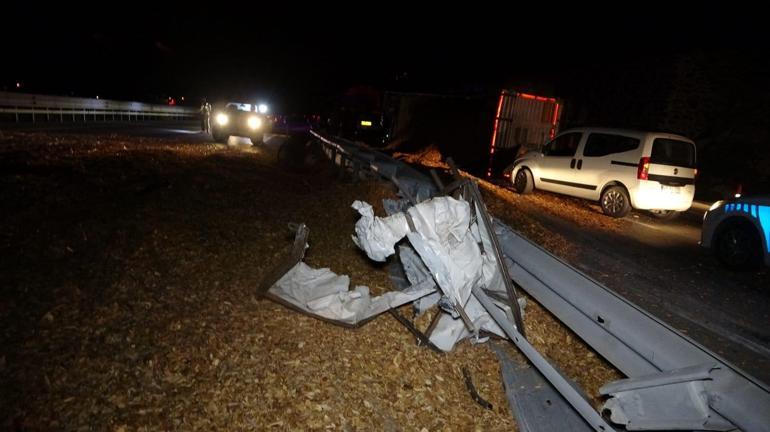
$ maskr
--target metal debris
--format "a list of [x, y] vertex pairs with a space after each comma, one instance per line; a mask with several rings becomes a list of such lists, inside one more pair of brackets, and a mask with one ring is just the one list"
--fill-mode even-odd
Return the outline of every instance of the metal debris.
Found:
[[482, 407], [491, 411], [493, 408], [492, 404], [480, 396], [476, 388], [473, 383], [470, 373], [467, 368], [468, 367], [463, 367], [462, 370], [464, 381], [472, 398]]

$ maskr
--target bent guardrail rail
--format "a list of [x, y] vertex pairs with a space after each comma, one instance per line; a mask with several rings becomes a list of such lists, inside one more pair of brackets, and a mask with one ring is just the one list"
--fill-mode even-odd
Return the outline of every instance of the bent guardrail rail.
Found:
[[[609, 397], [604, 407], [613, 423], [622, 425], [628, 430], [718, 430], [770, 431], [770, 388], [641, 308], [602, 285], [527, 239], [500, 221], [494, 220], [495, 230], [512, 280], [528, 293], [589, 345], [629, 378], [605, 384], [600, 390], [601, 394]], [[425, 183], [414, 190], [430, 187], [428, 177], [399, 161], [372, 149], [342, 140], [325, 137], [316, 132], [311, 132], [324, 146], [325, 152], [334, 163], [344, 168], [357, 169], [357, 164], [364, 164], [387, 179], [395, 176], [382, 172], [417, 172], [414, 182]], [[592, 428], [598, 431], [609, 431], [597, 412], [576, 397], [571, 386], [565, 384], [563, 380], [511, 325], [509, 335], [514, 342]], [[505, 317], [498, 317], [502, 326]], [[484, 299], [483, 290], [478, 293]]]

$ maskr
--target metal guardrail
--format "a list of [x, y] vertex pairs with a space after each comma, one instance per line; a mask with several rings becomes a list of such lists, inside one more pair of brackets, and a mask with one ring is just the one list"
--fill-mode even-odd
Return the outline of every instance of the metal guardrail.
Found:
[[[623, 426], [628, 430], [716, 430], [770, 431], [770, 388], [699, 344], [531, 242], [499, 221], [495, 221], [495, 229], [511, 279], [629, 378], [605, 384], [599, 392], [609, 398], [604, 408], [609, 413], [612, 422]], [[612, 430], [591, 407], [575, 397], [573, 388], [564, 385], [563, 378], [531, 349], [514, 329], [505, 329], [515, 343], [595, 431]], [[314, 134], [324, 145], [327, 154], [334, 163], [344, 168], [354, 168], [346, 161], [368, 162], [372, 171], [377, 172], [380, 164], [396, 172], [409, 172], [411, 168], [376, 151]], [[427, 176], [415, 176], [414, 180], [425, 183]], [[501, 319], [497, 323], [505, 325], [505, 320]], [[392, 179], [396, 175], [382, 175]]]
[[126, 101], [42, 95], [8, 92], [0, 92], [0, 114], [9, 114], [16, 122], [27, 121], [35, 122], [40, 121], [76, 122], [101, 121], [137, 121], [162, 119], [169, 120], [188, 119], [195, 118], [198, 114], [198, 110], [194, 108]]

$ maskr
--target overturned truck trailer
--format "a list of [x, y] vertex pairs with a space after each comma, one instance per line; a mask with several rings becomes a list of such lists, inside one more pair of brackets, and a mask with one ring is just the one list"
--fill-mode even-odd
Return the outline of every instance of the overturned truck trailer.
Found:
[[[359, 326], [383, 311], [398, 315], [394, 308], [411, 302], [416, 309], [435, 303], [443, 310], [440, 321], [424, 334], [401, 319], [420, 342], [436, 350], [448, 350], [463, 337], [481, 344], [489, 333], [508, 338], [531, 363], [534, 369], [511, 367], [501, 355], [506, 392], [520, 428], [527, 431], [568, 430], [657, 430], [770, 431], [770, 388], [645, 311], [565, 263], [488, 215], [475, 182], [452, 166], [453, 181], [445, 186], [436, 174], [431, 178], [385, 155], [357, 144], [313, 133], [332, 161], [356, 175], [378, 175], [396, 184], [403, 199], [385, 204], [389, 217], [375, 217], [366, 203], [355, 202], [353, 206], [362, 215], [356, 225], [354, 241], [372, 259], [381, 261], [395, 254], [407, 277], [405, 286], [372, 299], [365, 286], [349, 290], [347, 279], [326, 271], [307, 268], [301, 261], [306, 246], [307, 230], [302, 225], [298, 229], [292, 254], [262, 286], [263, 294], [292, 308], [343, 326]], [[521, 287], [628, 378], [606, 383], [599, 391], [606, 399], [601, 413], [594, 409], [580, 390], [528, 342], [523, 330], [522, 304], [516, 291]]]
[[452, 158], [461, 168], [481, 176], [498, 177], [520, 152], [539, 148], [557, 133], [564, 104], [560, 99], [503, 89], [497, 94], [486, 96], [460, 96], [414, 93], [387, 92], [384, 97], [383, 111], [389, 130], [390, 142], [389, 149], [407, 152], [417, 152], [434, 146], [444, 155]]

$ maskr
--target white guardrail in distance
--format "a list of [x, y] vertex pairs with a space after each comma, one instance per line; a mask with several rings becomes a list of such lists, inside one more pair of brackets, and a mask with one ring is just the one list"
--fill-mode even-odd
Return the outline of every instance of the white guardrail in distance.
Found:
[[60, 122], [115, 121], [132, 121], [164, 119], [168, 120], [189, 119], [197, 117], [199, 111], [195, 108], [125, 101], [30, 94], [10, 92], [0, 92], [0, 115], [5, 114], [10, 115], [16, 122], [23, 121], [56, 121]]

